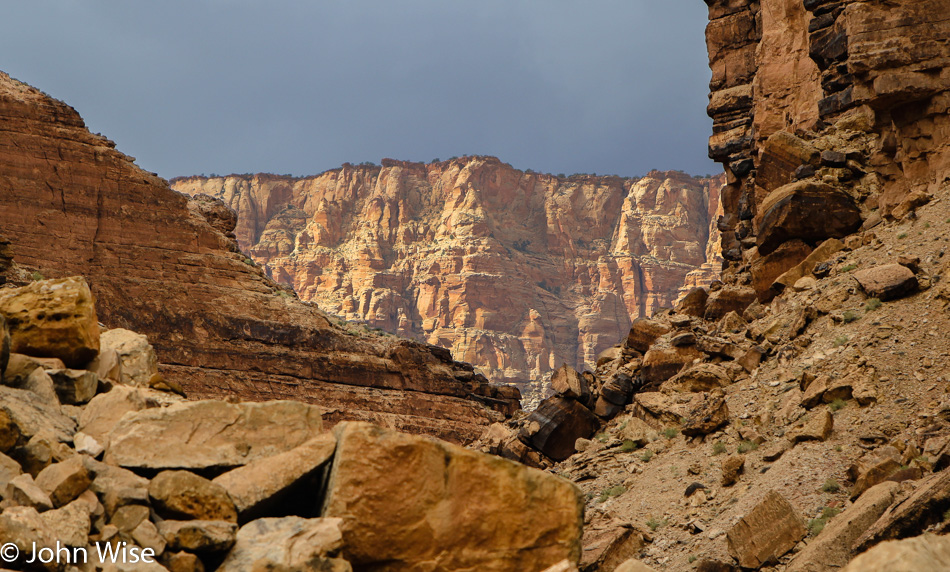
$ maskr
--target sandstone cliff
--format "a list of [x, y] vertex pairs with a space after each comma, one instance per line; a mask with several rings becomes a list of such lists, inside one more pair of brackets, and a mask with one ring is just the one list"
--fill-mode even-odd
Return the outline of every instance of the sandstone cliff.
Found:
[[219, 198], [238, 212], [237, 243], [275, 279], [332, 314], [450, 349], [455, 358], [472, 363], [493, 381], [519, 383], [544, 379], [564, 362], [581, 369], [628, 332], [631, 320], [672, 304], [687, 274], [706, 263], [711, 215], [716, 212], [719, 180], [697, 179], [678, 172], [652, 172], [640, 180], [579, 175], [563, 177], [519, 171], [493, 157], [468, 157], [429, 164], [384, 160], [382, 167], [349, 165], [313, 177], [291, 178], [268, 175], [178, 178], [171, 187], [190, 195], [204, 194]]
[[[751, 279], [763, 299], [775, 276], [800, 262], [819, 241], [830, 236], [841, 236], [851, 229], [799, 229], [782, 237], [772, 237], [772, 221], [787, 202], [800, 203], [805, 194], [819, 196], [836, 220], [859, 208], [862, 220], [899, 219], [947, 187], [950, 176], [950, 50], [946, 40], [950, 33], [950, 0], [897, 0], [885, 3], [838, 0], [708, 0], [710, 20], [706, 35], [712, 73], [709, 113], [714, 120], [709, 156], [724, 164], [729, 184], [723, 190], [722, 249], [739, 279]], [[778, 244], [797, 239], [805, 244], [778, 250]], [[787, 185], [799, 182], [812, 190], [792, 189]], [[848, 197], [828, 198], [839, 190]], [[743, 265], [753, 276], [743, 278]]]
[[83, 274], [93, 288], [100, 320], [110, 327], [125, 327], [146, 333], [153, 342], [165, 377], [182, 385], [191, 396], [223, 397], [233, 395], [252, 400], [290, 398], [318, 404], [327, 409], [326, 420], [370, 420], [399, 429], [436, 435], [463, 442], [478, 434], [481, 426], [503, 415], [484, 406], [485, 402], [504, 412], [516, 407], [517, 391], [491, 386], [469, 366], [454, 362], [445, 350], [391, 337], [350, 335], [332, 323], [322, 312], [283, 290], [241, 254], [229, 233], [234, 227], [233, 213], [216, 201], [193, 201], [171, 190], [164, 180], [135, 166], [132, 159], [115, 150], [113, 142], [89, 132], [74, 109], [0, 73], [0, 230], [9, 241], [15, 261], [48, 277]]

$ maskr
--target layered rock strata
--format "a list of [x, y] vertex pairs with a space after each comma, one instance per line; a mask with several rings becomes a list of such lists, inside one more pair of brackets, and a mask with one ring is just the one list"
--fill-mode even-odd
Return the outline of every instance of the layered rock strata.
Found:
[[[718, 208], [718, 180], [697, 179], [679, 172], [652, 172], [642, 179], [578, 175], [567, 177], [519, 171], [491, 157], [466, 157], [428, 164], [384, 160], [381, 167], [348, 165], [313, 177], [291, 178], [268, 175], [181, 178], [171, 181], [175, 189], [194, 196], [206, 195], [221, 199], [238, 213], [236, 233], [238, 245], [276, 281], [293, 287], [301, 297], [338, 316], [449, 349], [457, 359], [471, 362], [492, 381], [522, 384], [546, 378], [563, 363], [582, 369], [628, 331], [631, 320], [672, 304], [685, 278], [717, 255], [708, 247], [711, 218]], [[700, 272], [692, 282], [703, 283], [707, 274]]]
[[359, 336], [342, 330], [313, 305], [302, 302], [272, 281], [240, 252], [230, 233], [236, 223], [229, 209], [215, 200], [193, 201], [169, 188], [164, 180], [135, 166], [132, 159], [115, 150], [112, 141], [90, 133], [74, 109], [0, 73], [0, 158], [0, 231], [11, 245], [0, 245], [0, 257], [6, 261], [10, 250], [18, 263], [48, 277], [78, 274], [85, 276], [96, 299], [99, 319], [110, 327], [123, 327], [143, 332], [153, 341], [163, 377], [195, 397], [238, 396], [250, 400], [295, 399], [324, 406], [329, 423], [345, 419], [373, 421], [396, 428], [464, 442], [480, 432], [480, 427], [503, 416], [484, 404], [509, 413], [517, 404], [517, 390], [492, 387], [470, 367], [453, 361], [446, 351], [415, 342], [365, 333]]
[[[708, 112], [715, 122], [709, 145], [710, 157], [724, 165], [729, 184], [722, 190], [722, 250], [734, 274], [745, 281], [744, 268], [767, 263], [780, 274], [799, 263], [809, 254], [805, 249], [774, 255], [781, 243], [801, 239], [810, 250], [825, 238], [840, 238], [860, 227], [862, 220], [840, 226], [844, 220], [900, 219], [950, 184], [950, 51], [946, 39], [950, 33], [950, 0], [934, 0], [875, 3], [846, 0], [707, 0], [710, 20], [706, 34], [712, 76]], [[789, 184], [811, 184], [813, 198], [784, 207], [782, 224], [775, 225], [775, 202], [790, 193]], [[761, 300], [775, 295], [770, 283], [755, 285]], [[820, 232], [802, 230], [800, 223], [809, 217]], [[772, 231], [777, 225], [791, 232], [777, 238]], [[808, 203], [816, 205], [819, 212], [809, 211]]]

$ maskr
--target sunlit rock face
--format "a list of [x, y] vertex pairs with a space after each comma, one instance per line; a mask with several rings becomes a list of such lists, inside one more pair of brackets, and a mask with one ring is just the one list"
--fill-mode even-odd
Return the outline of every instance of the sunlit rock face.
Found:
[[719, 237], [709, 238], [722, 181], [697, 178], [678, 172], [652, 172], [640, 179], [590, 175], [558, 176], [519, 171], [493, 157], [468, 157], [427, 164], [385, 160], [382, 166], [351, 165], [303, 179], [261, 174], [173, 179], [172, 188], [190, 195], [207, 194], [221, 199], [239, 214], [235, 233], [241, 249], [264, 267], [267, 273], [332, 314], [449, 349], [457, 360], [471, 362], [492, 381], [518, 384], [533, 396], [554, 370], [565, 363], [581, 369], [627, 334], [631, 320], [673, 303], [687, 275], [715, 258]]

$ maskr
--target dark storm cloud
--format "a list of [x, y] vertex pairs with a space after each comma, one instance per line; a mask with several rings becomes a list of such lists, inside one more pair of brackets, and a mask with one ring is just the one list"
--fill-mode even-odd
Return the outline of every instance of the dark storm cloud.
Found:
[[144, 167], [167, 177], [197, 173], [266, 172], [312, 174], [348, 162], [375, 161], [385, 157], [425, 161], [463, 154], [491, 154], [522, 168], [558, 173], [591, 172], [636, 176], [654, 168], [706, 173], [717, 169], [705, 156], [710, 123], [705, 114], [708, 72], [703, 34], [706, 10], [699, 0], [333, 0], [163, 0], [159, 2], [104, 0], [33, 0], [5, 6], [5, 31], [0, 37], [0, 69], [77, 107], [91, 129], [105, 133]]

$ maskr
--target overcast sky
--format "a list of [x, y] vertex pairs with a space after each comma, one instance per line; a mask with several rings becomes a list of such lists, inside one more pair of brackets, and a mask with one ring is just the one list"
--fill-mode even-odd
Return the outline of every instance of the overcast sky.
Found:
[[517, 167], [555, 173], [594, 172], [601, 174], [641, 175], [656, 167], [705, 174], [720, 170], [705, 155], [712, 122], [705, 115], [709, 77], [703, 36], [707, 7], [698, 0], [32, 0], [6, 3], [0, 40], [0, 69], [76, 107], [92, 131], [105, 134], [143, 167], [167, 178], [186, 174], [262, 172], [312, 174], [350, 162], [377, 161], [384, 157], [421, 161], [470, 154], [493, 154]]

